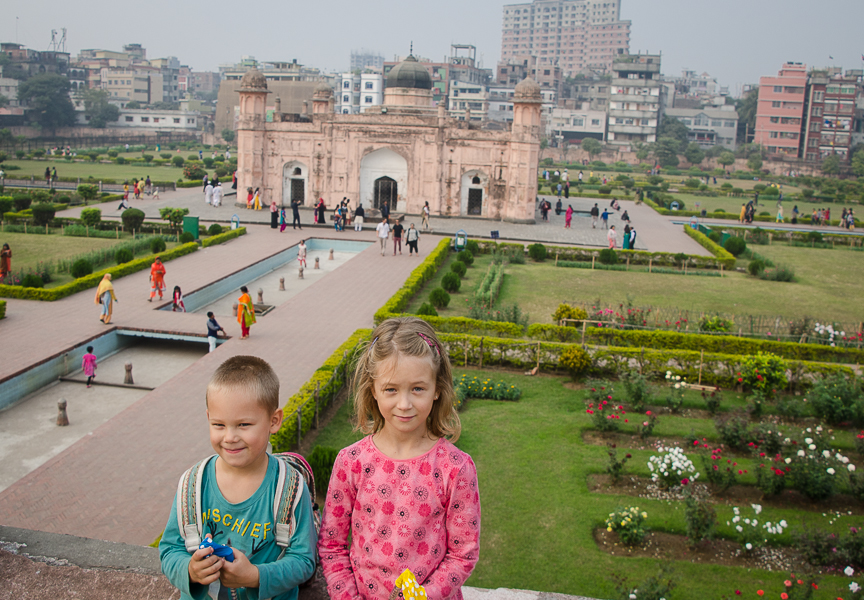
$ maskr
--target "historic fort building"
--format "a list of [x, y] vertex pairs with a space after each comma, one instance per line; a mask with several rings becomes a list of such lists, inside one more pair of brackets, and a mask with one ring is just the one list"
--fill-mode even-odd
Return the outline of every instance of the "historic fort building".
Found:
[[266, 79], [256, 68], [247, 72], [241, 81], [238, 132], [238, 190], [260, 187], [265, 201], [287, 206], [295, 198], [311, 208], [321, 197], [329, 209], [347, 196], [353, 207], [377, 208], [386, 200], [393, 212], [419, 214], [427, 201], [433, 215], [474, 216], [524, 223], [534, 223], [540, 141], [541, 111], [541, 88], [529, 78], [515, 87], [512, 128], [508, 131], [480, 129], [476, 123], [449, 118], [444, 105], [433, 106], [431, 92], [432, 82], [427, 71], [411, 55], [388, 73], [384, 104], [362, 114], [334, 114], [332, 88], [322, 83], [315, 90], [311, 114], [282, 114], [278, 96], [269, 105]]

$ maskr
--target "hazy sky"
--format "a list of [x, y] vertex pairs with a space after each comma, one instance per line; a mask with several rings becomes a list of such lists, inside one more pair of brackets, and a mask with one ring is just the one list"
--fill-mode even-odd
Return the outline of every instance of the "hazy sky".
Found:
[[[75, 56], [82, 47], [121, 50], [124, 43], [141, 43], [151, 59], [172, 55], [195, 70], [215, 70], [219, 64], [237, 62], [243, 54], [262, 60], [291, 60], [328, 70], [347, 70], [351, 50], [365, 48], [392, 60], [395, 54], [406, 54], [413, 40], [415, 54], [440, 61], [450, 53], [450, 43], [474, 44], [484, 67], [493, 68], [500, 55], [502, 2], [495, 0], [440, 0], [424, 3], [409, 0], [327, 1], [248, 0], [244, 2], [172, 0], [145, 0], [137, 2], [110, 0], [4, 0], [0, 16], [0, 40], [22, 43], [35, 50], [48, 50], [53, 29], [67, 28], [67, 50]], [[787, 59], [813, 66], [837, 65], [846, 68], [862, 68], [864, 0], [622, 0], [622, 18], [631, 20], [631, 51], [663, 52], [662, 73], [677, 76], [683, 67], [710, 73], [735, 94], [741, 84], [758, 82], [759, 76], [774, 74]]]

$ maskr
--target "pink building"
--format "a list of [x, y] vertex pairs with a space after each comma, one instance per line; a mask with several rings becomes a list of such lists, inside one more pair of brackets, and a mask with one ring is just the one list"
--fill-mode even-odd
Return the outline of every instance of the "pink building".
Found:
[[800, 156], [807, 78], [807, 66], [801, 63], [785, 63], [776, 77], [761, 77], [760, 82], [754, 142], [763, 146], [769, 153], [796, 157]]

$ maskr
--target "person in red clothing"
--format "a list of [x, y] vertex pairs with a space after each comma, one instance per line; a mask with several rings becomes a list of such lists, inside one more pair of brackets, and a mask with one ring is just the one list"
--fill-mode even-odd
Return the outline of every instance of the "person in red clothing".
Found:
[[154, 262], [151, 266], [151, 272], [150, 276], [151, 288], [150, 296], [148, 301], [152, 302], [158, 292], [158, 294], [161, 301], [166, 288], [164, 280], [166, 270], [159, 257], [157, 256]]
[[339, 452], [333, 468], [317, 547], [331, 600], [385, 599], [393, 589], [395, 580], [408, 568], [431, 599], [462, 599], [461, 588], [478, 561], [480, 528], [480, 506], [476, 468], [470, 456], [453, 445], [461, 430], [455, 407], [450, 362], [433, 329], [424, 321], [411, 317], [389, 319], [374, 329], [372, 340], [359, 359], [353, 381], [357, 427], [368, 436]]

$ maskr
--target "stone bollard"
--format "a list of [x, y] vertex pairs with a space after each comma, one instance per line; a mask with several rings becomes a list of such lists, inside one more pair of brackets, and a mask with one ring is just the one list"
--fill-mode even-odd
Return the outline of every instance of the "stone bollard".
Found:
[[331, 248], [329, 251], [329, 255], [328, 260], [334, 260], [334, 249]]
[[66, 399], [61, 399], [58, 403], [58, 414], [56, 422], [57, 426], [68, 426], [69, 422], [66, 410], [67, 404]]
[[262, 304], [264, 303], [263, 296], [263, 290], [264, 289], [260, 288], [257, 290], [258, 300], [258, 304]]
[[319, 257], [316, 257], [315, 260], [315, 264], [314, 269], [320, 269], [319, 261]]
[[304, 279], [304, 269], [302, 265], [299, 268], [298, 279]]
[[[279, 291], [285, 291], [285, 279], [284, 277], [280, 277], [279, 282]], [[302, 266], [301, 268], [301, 279], [302, 277]]]
[[132, 372], [133, 367], [131, 362], [125, 362], [125, 371], [124, 384], [133, 385], [134, 383]]
[[232, 308], [232, 312], [234, 317], [235, 316], [236, 318], [238, 311], [238, 303], [236, 302], [234, 302]]

